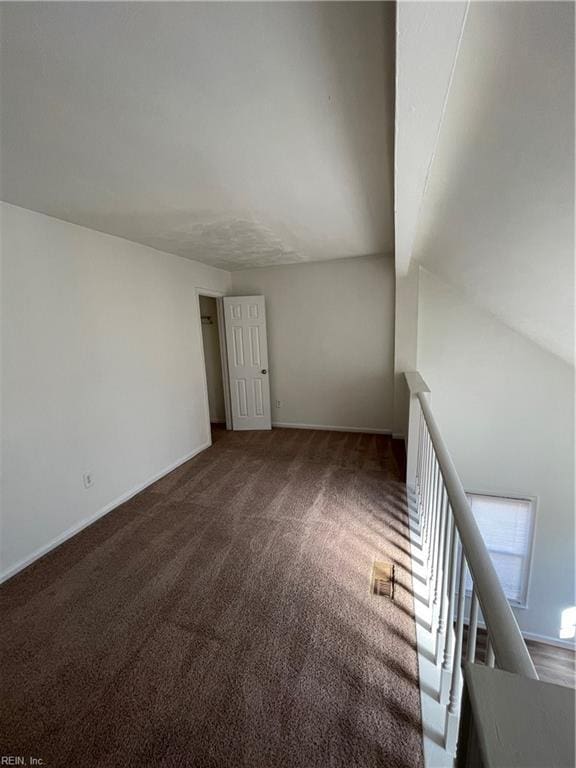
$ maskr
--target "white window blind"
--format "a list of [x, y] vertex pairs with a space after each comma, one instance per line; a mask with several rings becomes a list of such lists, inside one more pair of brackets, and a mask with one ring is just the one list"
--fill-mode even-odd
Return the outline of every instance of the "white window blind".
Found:
[[[505, 594], [511, 602], [522, 605], [526, 603], [534, 525], [534, 503], [530, 500], [469, 493], [468, 498], [472, 511], [490, 555]], [[467, 590], [472, 590], [472, 583], [468, 573]]]

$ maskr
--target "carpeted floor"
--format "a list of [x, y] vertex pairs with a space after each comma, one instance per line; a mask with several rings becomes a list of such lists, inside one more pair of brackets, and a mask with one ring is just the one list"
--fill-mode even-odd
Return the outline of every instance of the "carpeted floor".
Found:
[[[0, 644], [2, 655], [0, 754], [42, 758], [44, 768], [132, 767], [273, 768], [352, 767], [420, 768], [423, 757], [410, 569], [408, 522], [399, 470], [390, 438], [356, 434], [278, 429], [271, 432], [215, 433], [216, 444], [7, 582], [0, 590], [2, 617]], [[396, 562], [395, 601], [370, 594], [370, 573], [374, 558]]]

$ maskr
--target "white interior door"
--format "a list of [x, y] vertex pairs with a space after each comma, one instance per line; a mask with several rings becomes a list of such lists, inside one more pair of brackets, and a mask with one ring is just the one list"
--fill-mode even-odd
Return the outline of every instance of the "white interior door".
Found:
[[227, 297], [223, 299], [224, 305], [226, 340], [230, 387], [232, 418], [232, 426], [234, 430], [262, 430], [271, 429], [270, 389], [269, 382], [268, 357], [265, 306], [264, 296], [249, 296], [247, 297]]

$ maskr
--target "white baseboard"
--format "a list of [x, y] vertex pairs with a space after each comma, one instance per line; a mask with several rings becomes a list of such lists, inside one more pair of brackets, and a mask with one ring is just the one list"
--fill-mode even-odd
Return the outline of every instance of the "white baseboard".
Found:
[[[525, 632], [520, 627], [520, 631], [524, 640], [530, 640], [551, 646], [576, 650], [576, 641], [572, 639], [566, 640], [555, 637], [535, 633]], [[478, 623], [478, 628], [486, 632], [486, 626], [483, 620], [479, 618]], [[528, 606], [511, 606], [514, 608], [525, 608]]]
[[31, 554], [0, 574], [0, 583], [6, 581], [31, 564], [102, 517], [130, 499], [210, 446], [211, 442], [209, 441], [165, 468], [144, 482], [134, 487], [93, 514], [70, 527], [46, 544], [36, 550]]
[[543, 644], [549, 645], [562, 648], [566, 648], [572, 650], [576, 650], [576, 644], [575, 640], [567, 640], [539, 634], [535, 633], [530, 633], [522, 631], [522, 634], [525, 640], [531, 640], [539, 642]]
[[327, 431], [350, 432], [357, 433], [390, 435], [393, 433], [388, 429], [379, 429], [356, 427], [310, 424], [272, 421], [272, 426], [282, 428], [305, 429]]

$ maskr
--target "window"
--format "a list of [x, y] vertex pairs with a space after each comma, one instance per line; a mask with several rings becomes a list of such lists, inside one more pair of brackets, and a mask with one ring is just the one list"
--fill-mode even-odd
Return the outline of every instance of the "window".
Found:
[[559, 637], [562, 639], [573, 639], [576, 635], [576, 606], [573, 606], [562, 611], [561, 618], [561, 625], [559, 633]]
[[[531, 499], [503, 497], [472, 493], [467, 494], [472, 511], [492, 560], [505, 594], [511, 603], [518, 605], [526, 605], [534, 526], [534, 503]], [[472, 583], [468, 573], [467, 590], [472, 590]]]

